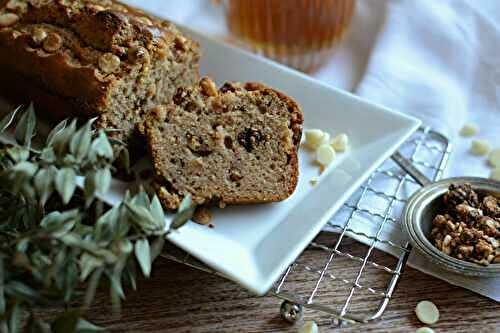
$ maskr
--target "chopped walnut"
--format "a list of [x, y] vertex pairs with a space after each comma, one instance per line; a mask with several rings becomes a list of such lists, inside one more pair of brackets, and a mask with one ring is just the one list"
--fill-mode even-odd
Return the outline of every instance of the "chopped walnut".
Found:
[[98, 64], [100, 69], [105, 73], [112, 73], [119, 69], [121, 62], [119, 57], [111, 53], [104, 53], [99, 59], [99, 60]]
[[204, 206], [199, 206], [195, 211], [192, 220], [197, 223], [200, 224], [204, 225], [208, 225], [211, 219], [212, 219], [212, 215], [208, 209]]
[[218, 94], [217, 88], [215, 84], [211, 79], [205, 77], [203, 78], [202, 78], [200, 82], [200, 86], [202, 90], [203, 93], [208, 96], [217, 96]]
[[451, 185], [448, 192], [443, 196], [443, 210], [433, 219], [432, 228], [429, 238], [440, 251], [459, 259], [483, 265], [500, 262], [500, 221], [498, 217], [500, 212], [499, 199], [489, 194], [476, 193], [468, 183], [461, 185]]
[[43, 49], [49, 53], [53, 53], [60, 49], [63, 45], [63, 41], [62, 37], [58, 34], [54, 33], [49, 33], [43, 42]]
[[27, 8], [27, 4], [25, 1], [15, 0], [9, 0], [6, 5], [6, 8], [11, 11], [15, 11], [17, 13], [22, 13], [26, 12]]
[[500, 208], [498, 199], [490, 195], [484, 198], [482, 202], [482, 207], [485, 212], [489, 215], [495, 217], [500, 217]]
[[137, 46], [129, 49], [128, 54], [128, 59], [134, 63], [150, 64], [150, 57], [149, 53], [147, 49], [141, 46]]
[[13, 13], [2, 13], [4, 14], [0, 14], [0, 27], [6, 27], [10, 26], [14, 24], [19, 21], [19, 16]]
[[37, 46], [41, 45], [44, 41], [47, 38], [48, 34], [44, 29], [40, 28], [35, 28], [32, 33], [31, 36], [32, 42]]

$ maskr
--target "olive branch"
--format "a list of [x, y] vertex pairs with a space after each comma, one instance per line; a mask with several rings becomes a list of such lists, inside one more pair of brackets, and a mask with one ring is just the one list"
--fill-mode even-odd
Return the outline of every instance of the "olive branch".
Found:
[[[158, 198], [141, 190], [133, 194], [127, 193], [121, 203], [109, 208], [100, 198], [110, 189], [113, 174], [117, 169], [128, 170], [129, 157], [125, 145], [109, 139], [105, 131], [92, 129], [93, 118], [79, 127], [76, 120], [64, 120], [54, 127], [41, 143], [35, 143], [37, 123], [34, 110], [31, 104], [28, 108], [19, 107], [0, 120], [0, 135], [12, 133], [10, 143], [0, 143], [0, 333], [20, 331], [22, 326], [31, 332], [91, 332], [103, 329], [82, 318], [93, 301], [98, 286], [108, 285], [113, 311], [119, 311], [125, 287], [136, 289], [136, 277], [140, 273], [149, 278], [152, 265], [163, 249], [166, 235], [189, 220], [194, 209], [189, 197], [183, 201], [178, 213], [170, 224], [166, 223], [164, 213]], [[61, 305], [61, 315], [49, 320], [36, 315], [37, 310], [49, 304]]]

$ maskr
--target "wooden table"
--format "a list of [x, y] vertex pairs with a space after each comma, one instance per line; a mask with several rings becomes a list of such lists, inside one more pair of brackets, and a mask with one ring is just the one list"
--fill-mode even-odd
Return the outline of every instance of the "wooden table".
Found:
[[[156, 264], [151, 280], [140, 280], [137, 292], [129, 291], [120, 316], [112, 316], [106, 292], [101, 292], [87, 317], [109, 328], [113, 332], [142, 332], [147, 331], [180, 333], [185, 332], [296, 332], [298, 327], [286, 323], [280, 318], [279, 311], [281, 301], [272, 296], [256, 297], [243, 290], [238, 286], [219, 277], [196, 270], [161, 258]], [[312, 319], [319, 323], [321, 332], [413, 332], [421, 325], [414, 314], [414, 308], [418, 301], [425, 299], [431, 300], [440, 308], [441, 319], [433, 328], [438, 332], [500, 332], [500, 304], [411, 269], [407, 268], [402, 276], [399, 286], [382, 320], [359, 326], [340, 328], [332, 325], [332, 319], [321, 313], [305, 311], [305, 320]], [[332, 283], [326, 285], [322, 292], [329, 301], [336, 301], [338, 285]], [[312, 275], [309, 279], [299, 276], [297, 280], [292, 282], [305, 289], [313, 287], [316, 280]], [[352, 242], [350, 251], [355, 251], [362, 245]], [[349, 273], [352, 268], [346, 267], [345, 273]], [[363, 309], [364, 303], [357, 304]]]

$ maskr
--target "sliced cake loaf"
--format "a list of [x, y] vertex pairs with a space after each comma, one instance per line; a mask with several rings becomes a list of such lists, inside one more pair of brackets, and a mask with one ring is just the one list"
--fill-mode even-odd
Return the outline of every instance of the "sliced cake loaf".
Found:
[[111, 134], [114, 138], [127, 141], [132, 137], [137, 122], [142, 119], [142, 115], [156, 105], [170, 101], [178, 87], [195, 84], [199, 80], [198, 71], [199, 49], [198, 44], [186, 38], [171, 24], [113, 0], [0, 0], [0, 93], [17, 102], [27, 103], [34, 101], [39, 114], [55, 118], [70, 117], [98, 117], [96, 127], [119, 129]]
[[159, 198], [167, 209], [176, 209], [185, 195], [191, 194], [194, 202], [198, 204], [242, 204], [272, 202], [284, 200], [292, 194], [296, 187], [298, 179], [298, 149], [301, 137], [303, 116], [298, 106], [292, 99], [277, 91], [255, 83], [238, 84], [226, 83], [218, 90], [213, 81], [204, 77], [196, 86], [185, 89], [179, 89], [173, 99], [173, 103], [156, 108], [146, 116], [145, 120], [138, 128], [146, 136], [152, 156], [156, 175], [155, 183]]

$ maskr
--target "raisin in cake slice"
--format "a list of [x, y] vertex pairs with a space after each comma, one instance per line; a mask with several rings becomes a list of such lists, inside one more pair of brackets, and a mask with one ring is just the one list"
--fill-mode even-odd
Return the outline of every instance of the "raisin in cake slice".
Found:
[[298, 179], [298, 149], [301, 137], [303, 116], [299, 107], [292, 99], [277, 91], [260, 84], [252, 83], [240, 84], [226, 83], [218, 91], [213, 81], [204, 77], [197, 86], [179, 89], [171, 104], [155, 108], [138, 128], [147, 139], [154, 163], [158, 196], [167, 209], [177, 209], [184, 196], [189, 193], [197, 204], [243, 204], [281, 201], [289, 197], [295, 190]]

